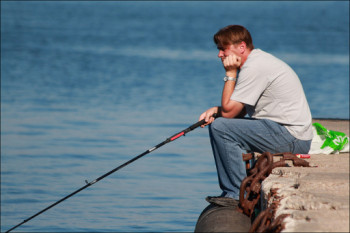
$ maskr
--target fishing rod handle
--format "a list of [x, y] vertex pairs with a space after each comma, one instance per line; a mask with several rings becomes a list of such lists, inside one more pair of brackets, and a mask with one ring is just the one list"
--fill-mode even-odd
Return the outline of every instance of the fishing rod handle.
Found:
[[[202, 119], [202, 120], [196, 123], [189, 127], [191, 130], [192, 130], [206, 123], [205, 119]], [[217, 118], [218, 114], [216, 113], [214, 113], [211, 117]]]
[[[162, 143], [163, 145], [163, 143], [167, 143], [171, 141], [173, 141], [177, 139], [182, 136], [183, 136], [187, 133], [206, 123], [205, 119], [201, 119], [203, 120], [199, 121], [196, 123], [192, 125], [180, 132], [176, 134], [175, 134], [167, 139], [167, 140]], [[215, 118], [217, 115], [216, 113], [211, 116]]]

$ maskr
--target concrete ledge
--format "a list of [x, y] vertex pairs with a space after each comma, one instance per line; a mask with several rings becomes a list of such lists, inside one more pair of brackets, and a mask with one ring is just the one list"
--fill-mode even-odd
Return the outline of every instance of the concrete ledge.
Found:
[[[262, 190], [262, 206], [267, 207], [273, 202], [278, 202], [278, 206], [276, 212], [276, 217], [282, 214], [290, 214], [290, 216], [284, 219], [285, 229], [281, 232], [349, 232], [349, 153], [327, 155], [321, 154], [311, 155], [311, 159], [306, 159], [310, 164], [318, 167], [291, 167], [275, 168], [270, 176], [263, 181]], [[313, 122], [319, 122], [328, 129], [343, 132], [349, 135], [349, 120], [317, 120]]]

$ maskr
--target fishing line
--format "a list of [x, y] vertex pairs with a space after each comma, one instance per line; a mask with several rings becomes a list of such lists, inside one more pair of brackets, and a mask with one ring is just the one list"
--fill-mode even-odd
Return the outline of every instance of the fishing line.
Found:
[[[26, 219], [22, 222], [16, 225], [7, 231], [5, 232], [10, 232], [20, 226], [29, 221], [48, 210], [76, 194], [90, 186], [96, 183], [115, 172], [133, 162], [151, 152], [159, 148], [164, 145], [177, 139], [189, 132], [206, 123], [204, 118], [203, 120], [199, 121], [178, 133], [173, 135], [157, 145], [149, 149], [137, 156], [133, 158], [121, 165], [108, 172], [94, 180], [90, 182], [89, 183], [86, 179], [86, 185], [82, 187], [68, 195], [57, 201], [49, 206]], [[216, 114], [214, 114], [213, 117], [216, 117]]]

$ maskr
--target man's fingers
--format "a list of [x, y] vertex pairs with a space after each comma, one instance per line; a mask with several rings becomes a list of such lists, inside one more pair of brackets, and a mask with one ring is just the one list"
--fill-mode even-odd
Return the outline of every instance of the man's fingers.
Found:
[[238, 68], [241, 64], [241, 57], [237, 56], [232, 54], [232, 55], [227, 56], [223, 61], [223, 64], [226, 70], [233, 69], [234, 69]]
[[215, 119], [216, 118], [212, 117], [213, 114], [205, 112], [200, 116], [199, 121], [200, 121], [204, 119], [205, 121], [206, 122], [202, 125], [200, 126], [203, 128], [208, 125], [212, 123]]
[[205, 119], [206, 122], [208, 123], [210, 120], [210, 116], [207, 112]]
[[239, 67], [241, 64], [241, 57], [237, 57], [237, 60], [236, 60]]
[[[207, 122], [206, 116], [207, 118], [207, 113], [205, 112], [201, 114], [199, 118], [199, 121], [203, 120], [203, 119]], [[201, 125], [202, 128], [206, 126], [206, 122], [205, 124]]]

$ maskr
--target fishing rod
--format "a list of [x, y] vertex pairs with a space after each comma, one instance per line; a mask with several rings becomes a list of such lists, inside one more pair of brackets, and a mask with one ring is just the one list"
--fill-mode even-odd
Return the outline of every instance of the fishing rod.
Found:
[[[133, 162], [151, 152], [159, 148], [164, 145], [177, 139], [189, 132], [206, 123], [205, 119], [204, 119], [200, 121], [199, 121], [180, 132], [168, 138], [162, 142], [137, 156], [133, 158], [121, 165], [108, 172], [94, 180], [90, 182], [86, 181], [86, 185], [82, 187], [61, 199], [35, 214], [30, 217], [26, 219], [22, 222], [13, 227], [7, 231], [5, 232], [10, 232], [20, 226], [41, 214], [69, 198], [90, 186], [94, 184], [115, 172]], [[216, 118], [216, 113], [212, 117]]]

